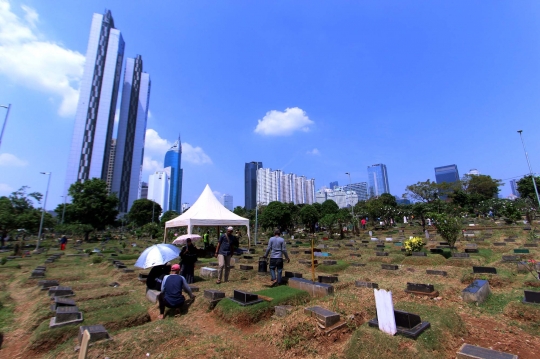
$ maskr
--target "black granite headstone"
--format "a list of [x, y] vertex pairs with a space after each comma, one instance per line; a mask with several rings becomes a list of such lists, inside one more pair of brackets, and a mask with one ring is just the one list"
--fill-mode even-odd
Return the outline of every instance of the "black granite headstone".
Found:
[[477, 266], [473, 266], [473, 273], [478, 274], [485, 274], [483, 273], [490, 274], [497, 274], [497, 269], [493, 267], [487, 267]]

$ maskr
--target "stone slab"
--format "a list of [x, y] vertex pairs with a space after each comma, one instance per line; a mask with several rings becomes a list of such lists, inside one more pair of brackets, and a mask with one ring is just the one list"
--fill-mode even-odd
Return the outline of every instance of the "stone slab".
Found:
[[331, 276], [319, 275], [318, 278], [318, 282], [321, 283], [333, 283], [338, 282], [338, 277], [336, 276]]
[[524, 291], [524, 298], [523, 302], [529, 304], [540, 304], [540, 292], [525, 290]]
[[458, 359], [518, 359], [517, 355], [507, 353], [481, 347], [468, 344], [463, 344], [460, 348], [456, 354]]
[[339, 314], [326, 309], [319, 306], [315, 306], [313, 307], [309, 307], [304, 309], [304, 313], [311, 317], [316, 318], [318, 323], [325, 328], [327, 328], [335, 324], [340, 321], [340, 316]]
[[530, 252], [530, 250], [528, 249], [514, 249], [513, 252], [517, 254], [529, 254]]
[[478, 274], [497, 274], [497, 269], [493, 267], [474, 266], [473, 267], [473, 273]]
[[200, 272], [200, 276], [204, 278], [217, 278], [218, 274], [218, 270], [214, 268], [206, 267], [201, 267]]
[[496, 246], [506, 246], [506, 243], [502, 242], [494, 242], [493, 245]]
[[412, 252], [412, 256], [416, 256], [423, 257], [427, 256], [427, 253], [425, 252]]
[[287, 278], [301, 278], [303, 277], [302, 273], [293, 272], [287, 271], [284, 272], [284, 277]]
[[443, 250], [444, 249], [438, 248], [431, 248], [430, 251], [431, 253], [436, 254], [442, 254], [444, 253]]
[[337, 265], [337, 261], [335, 260], [324, 260], [322, 264], [325, 265]]
[[275, 306], [275, 315], [278, 317], [284, 317], [288, 315], [294, 308], [293, 306], [287, 305], [282, 305], [280, 306]]
[[253, 270], [254, 268], [253, 266], [249, 265], [239, 265], [239, 269], [242, 270], [246, 271]]
[[231, 298], [230, 299], [243, 306], [250, 305], [262, 302], [262, 299], [259, 299], [258, 295], [253, 293], [248, 292], [239, 290], [234, 290], [233, 293], [233, 297]]
[[505, 241], [503, 242], [510, 243], [514, 243], [517, 241], [513, 238], [507, 238], [503, 240]]
[[381, 264], [381, 269], [386, 270], [398, 270], [399, 268], [399, 266], [398, 265], [388, 264]]
[[[396, 319], [397, 334], [413, 339], [417, 339], [419, 335], [430, 327], [430, 322], [421, 322], [410, 328], [404, 327], [399, 324], [404, 324], [408, 326], [412, 325], [411, 315], [411, 313], [401, 312], [403, 311], [394, 310], [394, 314]], [[376, 318], [369, 321], [368, 324], [371, 327], [379, 327], [378, 319]], [[400, 314], [399, 312], [409, 314], [407, 317], [405, 314]], [[415, 320], [418, 316], [412, 318]]]
[[465, 248], [465, 252], [468, 253], [479, 253], [479, 249], [475, 248]]
[[72, 287], [54, 286], [53, 287], [49, 287], [48, 295], [52, 297], [64, 297], [73, 296], [74, 294], [71, 288]]
[[103, 325], [91, 325], [89, 326], [80, 326], [79, 328], [79, 332], [78, 339], [81, 344], [84, 331], [86, 330], [90, 333], [90, 338], [89, 343], [97, 342], [98, 341], [103, 340], [107, 340], [111, 338], [109, 334]]
[[489, 286], [489, 282], [486, 280], [474, 280], [469, 286], [462, 291], [462, 299], [466, 302], [475, 302], [480, 303], [484, 302], [491, 293], [490, 287]]
[[538, 247], [538, 243], [526, 243], [522, 246], [530, 248], [534, 248]]
[[405, 291], [410, 291], [426, 293], [431, 293], [435, 291], [434, 286], [431, 284], [427, 284], [413, 283], [407, 282], [407, 290]]
[[512, 255], [503, 255], [502, 258], [503, 261], [506, 262], [516, 262], [521, 260], [520, 256]]
[[378, 289], [379, 288], [377, 283], [372, 282], [360, 281], [355, 281], [355, 286], [358, 287], [363, 288], [367, 288]]
[[430, 275], [434, 275], [447, 276], [447, 272], [446, 271], [436, 270], [428, 270], [430, 269], [426, 270], [426, 274]]
[[60, 306], [56, 308], [56, 321], [54, 321], [58, 324], [63, 323], [69, 321], [77, 320], [80, 316], [79, 317], [80, 312], [77, 306]]
[[354, 262], [349, 264], [352, 266], [357, 267], [365, 267], [366, 265], [366, 263], [362, 263]]
[[470, 257], [469, 253], [452, 253], [452, 258], [468, 258]]
[[313, 282], [303, 278], [289, 278], [289, 286], [293, 288], [303, 290], [309, 293], [313, 297], [323, 297], [327, 295], [330, 295], [334, 293], [334, 288], [332, 285], [323, 283]]
[[49, 328], [54, 328], [63, 326], [73, 324], [79, 323], [83, 321], [83, 314], [80, 312], [79, 312], [76, 319], [73, 320], [60, 323], [57, 322], [56, 317], [53, 317], [50, 319]]
[[219, 300], [225, 298], [225, 294], [223, 291], [215, 290], [205, 290], [204, 293], [204, 298], [205, 298], [212, 301]]

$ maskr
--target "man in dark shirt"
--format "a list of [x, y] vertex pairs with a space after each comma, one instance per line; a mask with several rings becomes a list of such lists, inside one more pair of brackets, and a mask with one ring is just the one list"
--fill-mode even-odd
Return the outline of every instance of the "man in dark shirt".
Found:
[[[264, 255], [266, 258], [270, 253], [270, 263], [269, 267], [273, 284], [273, 286], [281, 284], [283, 265], [283, 256], [285, 256], [288, 264], [290, 261], [286, 248], [285, 240], [280, 236], [280, 231], [275, 229], [274, 237], [270, 238], [267, 249]], [[277, 270], [277, 276], [275, 275]]]
[[218, 279], [216, 283], [219, 284], [221, 283], [223, 273], [223, 269], [225, 269], [225, 274], [224, 281], [228, 282], [229, 275], [230, 269], [230, 261], [235, 249], [238, 248], [238, 239], [233, 234], [233, 227], [228, 227], [226, 233], [222, 235], [219, 239], [218, 245], [216, 249], [215, 255], [218, 259], [219, 266], [218, 267]]
[[165, 307], [174, 308], [179, 308], [185, 303], [185, 298], [182, 294], [182, 290], [188, 294], [192, 300], [196, 297], [192, 293], [190, 288], [184, 277], [179, 275], [180, 269], [179, 264], [174, 264], [171, 269], [171, 275], [164, 276], [162, 284], [161, 292], [158, 298], [160, 314], [158, 318], [163, 320]]

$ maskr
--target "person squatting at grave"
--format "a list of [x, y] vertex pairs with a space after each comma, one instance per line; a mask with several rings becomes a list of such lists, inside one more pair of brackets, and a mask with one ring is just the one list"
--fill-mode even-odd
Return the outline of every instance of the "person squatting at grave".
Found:
[[189, 237], [186, 241], [186, 245], [182, 249], [180, 254], [181, 262], [180, 260], [181, 270], [181, 274], [186, 280], [188, 284], [194, 283], [194, 274], [195, 264], [197, 260], [197, 248], [193, 244]]
[[[270, 262], [269, 267], [273, 286], [281, 284], [283, 265], [283, 256], [285, 256], [288, 264], [290, 261], [286, 248], [286, 244], [284, 239], [279, 235], [281, 234], [279, 230], [274, 230], [274, 237], [271, 237], [268, 243], [268, 246], [264, 255], [267, 258], [270, 252]], [[277, 271], [277, 279], [276, 276], [276, 269]]]
[[63, 235], [60, 240], [60, 248], [62, 251], [65, 250], [67, 243], [68, 240], [66, 236], [64, 235]]
[[195, 299], [188, 284], [183, 276], [179, 275], [180, 269], [180, 264], [174, 264], [171, 268], [171, 274], [164, 277], [161, 287], [161, 292], [158, 297], [160, 314], [158, 318], [163, 320], [165, 307], [176, 309], [181, 307], [185, 302], [185, 298], [182, 294], [182, 291], [186, 292], [190, 297], [191, 301]]
[[146, 283], [148, 290], [155, 290], [160, 291], [161, 289], [163, 279], [165, 276], [170, 274], [171, 270], [171, 266], [166, 264], [164, 265], [153, 266], [148, 275]]
[[231, 258], [234, 253], [235, 249], [239, 247], [238, 239], [233, 234], [233, 227], [228, 227], [226, 233], [219, 238], [218, 245], [216, 249], [215, 255], [218, 259], [218, 279], [215, 284], [220, 284], [222, 279], [223, 269], [225, 273], [224, 278], [224, 282], [228, 282], [229, 275], [230, 269], [230, 262]]

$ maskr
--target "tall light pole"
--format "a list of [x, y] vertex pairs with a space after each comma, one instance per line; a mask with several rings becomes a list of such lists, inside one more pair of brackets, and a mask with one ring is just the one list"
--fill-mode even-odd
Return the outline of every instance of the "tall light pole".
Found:
[[7, 105], [9, 106], [1, 105], [0, 106], [7, 109], [7, 111], [0, 135], [0, 147], [1, 145], [1, 144], [3, 136], [8, 119], [9, 113], [10, 112], [11, 104]]
[[258, 177], [258, 166], [259, 162], [256, 162], [256, 174], [257, 180], [256, 199], [256, 208], [255, 225], [255, 229], [254, 244], [257, 245], [257, 236], [258, 218], [258, 209], [259, 201], [257, 200], [258, 194], [258, 182], [259, 184]]
[[[349, 172], [344, 173], [347, 175], [348, 175], [349, 179], [349, 191], [353, 190], [352, 189], [351, 182], [351, 176]], [[354, 209], [352, 203], [350, 203], [351, 206], [351, 210], [353, 218], [354, 218]]]
[[52, 172], [39, 172], [42, 174], [49, 175], [48, 179], [46, 192], [42, 209], [42, 213], [39, 230], [37, 243], [36, 246], [36, 251], [37, 249], [38, 251], [41, 238], [43, 227], [44, 216], [46, 208], [46, 205], [49, 188], [51, 176], [52, 176]]
[[61, 196], [63, 199], [63, 209], [62, 213], [61, 224], [65, 223], [64, 222], [65, 213], [66, 203], [66, 197], [68, 196]]
[[530, 173], [534, 188], [538, 203], [540, 209], [540, 198], [539, 193], [537, 188], [535, 178], [532, 169], [529, 159], [527, 151], [525, 145], [522, 135], [523, 130], [518, 130], [517, 132], [519, 133], [520, 137], [524, 150]]

